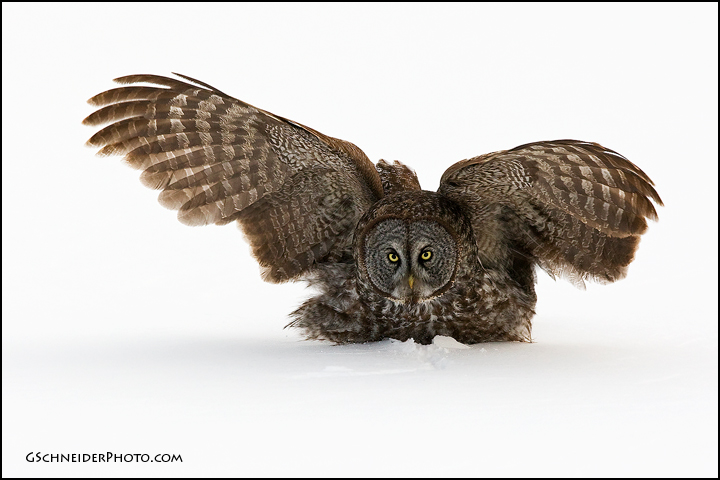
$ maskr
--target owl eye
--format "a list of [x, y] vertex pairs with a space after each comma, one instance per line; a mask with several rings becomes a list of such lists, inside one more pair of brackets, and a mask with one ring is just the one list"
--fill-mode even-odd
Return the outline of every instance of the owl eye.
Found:
[[399, 258], [397, 254], [393, 253], [389, 253], [388, 255], [388, 259], [393, 263], [395, 263], [399, 261]]
[[428, 250], [423, 252], [422, 252], [420, 256], [420, 259], [424, 261], [430, 260], [430, 259], [432, 256], [432, 252]]

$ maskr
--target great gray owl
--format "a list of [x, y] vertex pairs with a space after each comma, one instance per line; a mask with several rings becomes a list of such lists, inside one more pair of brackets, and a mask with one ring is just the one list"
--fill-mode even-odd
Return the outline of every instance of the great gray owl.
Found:
[[319, 293], [293, 312], [291, 326], [301, 328], [307, 337], [340, 343], [376, 341], [387, 338], [429, 343], [435, 335], [447, 335], [465, 343], [493, 341], [529, 341], [536, 297], [534, 289], [536, 267], [581, 283], [588, 278], [610, 283], [624, 276], [649, 218], [658, 219], [651, 200], [663, 205], [649, 177], [625, 157], [596, 143], [571, 140], [537, 142], [460, 161], [444, 172], [438, 192], [422, 191], [415, 173], [400, 162], [373, 164], [358, 147], [236, 99], [200, 81], [179, 74], [190, 83], [155, 75], [130, 75], [114, 80], [122, 84], [148, 83], [161, 86], [129, 86], [109, 90], [88, 100], [99, 109], [83, 120], [88, 125], [110, 123], [87, 141], [100, 155], [121, 154], [133, 168], [142, 169], [141, 182], [160, 191], [159, 202], [166, 207], [179, 210], [179, 220], [188, 225], [221, 224], [238, 221], [268, 282], [303, 280], [318, 287]]

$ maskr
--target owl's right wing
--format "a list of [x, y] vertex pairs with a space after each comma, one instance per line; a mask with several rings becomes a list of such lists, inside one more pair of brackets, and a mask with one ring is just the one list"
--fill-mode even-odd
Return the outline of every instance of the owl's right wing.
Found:
[[661, 200], [650, 179], [643, 171], [620, 154], [595, 143], [570, 140], [559, 140], [533, 143], [461, 161], [450, 167], [444, 174], [438, 191], [462, 205], [471, 218], [481, 261], [490, 264], [518, 255], [526, 257], [552, 274], [562, 275], [579, 284], [589, 277], [602, 282], [611, 282], [625, 276], [628, 264], [632, 261], [640, 237], [647, 229], [646, 218], [657, 220], [657, 213], [650, 199], [662, 206]]
[[355, 227], [362, 214], [383, 195], [380, 178], [372, 163], [359, 148], [348, 142], [326, 136], [310, 128], [242, 102], [202, 82], [180, 75], [191, 83], [154, 75], [132, 75], [115, 79], [120, 84], [150, 83], [161, 87], [129, 86], [109, 90], [90, 99], [88, 103], [101, 108], [82, 121], [87, 125], [110, 124], [91, 137], [87, 144], [100, 148], [99, 155], [121, 154], [132, 167], [143, 170], [141, 181], [148, 187], [162, 190], [158, 199], [163, 206], [178, 210], [178, 220], [189, 225], [224, 224], [237, 220], [251, 245], [254, 255], [264, 270], [263, 278], [274, 283], [298, 278], [316, 264], [341, 258], [350, 248]]

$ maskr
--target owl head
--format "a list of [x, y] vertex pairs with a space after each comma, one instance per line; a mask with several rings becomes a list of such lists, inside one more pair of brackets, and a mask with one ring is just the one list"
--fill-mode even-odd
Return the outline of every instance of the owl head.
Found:
[[378, 202], [359, 222], [355, 240], [356, 256], [361, 283], [369, 287], [376, 293], [396, 303], [405, 304], [414, 304], [430, 300], [441, 295], [451, 288], [466, 254], [468, 242], [467, 236], [471, 228], [467, 219], [454, 203], [433, 192], [415, 191], [391, 195]]

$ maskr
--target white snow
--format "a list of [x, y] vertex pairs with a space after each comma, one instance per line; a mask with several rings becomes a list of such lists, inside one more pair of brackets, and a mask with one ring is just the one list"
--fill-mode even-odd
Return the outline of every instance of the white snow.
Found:
[[[717, 343], [711, 336], [654, 341], [641, 334], [619, 339], [611, 334], [618, 322], [601, 323], [598, 316], [590, 316], [584, 333], [574, 319], [538, 318], [536, 344], [494, 343], [467, 347], [439, 336], [431, 346], [391, 340], [371, 344], [340, 346], [300, 340], [294, 333], [268, 329], [266, 334], [243, 335], [240, 326], [233, 335], [160, 335], [3, 345], [3, 432], [4, 454], [17, 474], [52, 474], [62, 468], [63, 474], [239, 475], [243, 476], [348, 475], [701, 475], [711, 471], [717, 452]], [[182, 465], [120, 464], [25, 464], [26, 453], [38, 450], [55, 453], [177, 453], [183, 456]]]
[[[69, 476], [718, 476], [717, 192], [717, 4], [654, 4], [649, 22], [645, 5], [245, 5], [219, 5], [227, 24], [204, 21], [201, 13], [184, 17], [192, 35], [161, 27], [168, 18], [166, 5], [144, 5], [140, 23], [137, 6], [3, 4], [3, 327], [2, 477]], [[265, 285], [240, 233], [233, 226], [190, 228], [181, 224], [118, 158], [97, 158], [83, 144], [95, 130], [79, 124], [92, 110], [83, 100], [114, 86], [109, 79], [132, 73], [167, 73], [179, 70], [260, 107], [359, 145], [371, 159], [400, 159], [417, 171], [424, 188], [435, 189], [444, 169], [457, 160], [538, 140], [568, 138], [599, 142], [637, 163], [655, 182], [665, 204], [644, 238], [626, 279], [611, 285], [590, 284], [585, 292], [540, 273], [532, 343], [495, 343], [467, 346], [440, 336], [429, 346], [389, 340], [373, 344], [338, 346], [301, 340], [297, 332], [283, 328], [289, 314], [309, 293], [300, 285]], [[180, 454], [183, 463], [29, 463], [29, 452], [60, 454]]]

